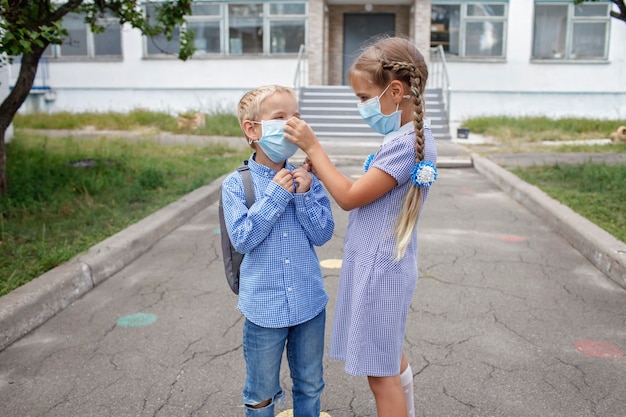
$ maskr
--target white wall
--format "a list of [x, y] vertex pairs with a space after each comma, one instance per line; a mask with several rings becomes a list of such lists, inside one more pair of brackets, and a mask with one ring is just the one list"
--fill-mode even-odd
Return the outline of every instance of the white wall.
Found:
[[142, 37], [138, 31], [125, 27], [122, 35], [123, 62], [51, 62], [49, 66], [49, 84], [54, 92], [55, 100], [43, 102], [43, 111], [127, 111], [138, 108], [178, 113], [190, 110], [236, 112], [237, 102], [246, 91], [261, 85], [276, 83], [292, 87], [297, 62], [296, 58], [252, 57], [244, 59], [232, 58], [192, 59], [185, 62], [175, 59], [143, 59]]
[[611, 27], [609, 61], [601, 63], [534, 63], [530, 61], [532, 43], [533, 1], [511, 1], [509, 5], [506, 62], [490, 63], [448, 62], [451, 84], [451, 122], [461, 122], [468, 117], [488, 115], [501, 115], [518, 116], [543, 115], [554, 118], [571, 116], [613, 119], [626, 119], [626, 32], [626, 23], [612, 18]]
[[[208, 112], [222, 111], [235, 112], [237, 102], [244, 92], [261, 85], [274, 83], [293, 86], [297, 58], [264, 57], [193, 59], [185, 62], [175, 59], [143, 59], [143, 38], [137, 30], [124, 26], [123, 37], [123, 62], [51, 62], [49, 66], [49, 82], [54, 94], [31, 96], [20, 111], [127, 111], [138, 108], [168, 112], [174, 114], [192, 110]], [[506, 58], [503, 62], [448, 62], [451, 86], [450, 121], [458, 123], [469, 117], [488, 115], [544, 115], [556, 118], [570, 116], [615, 119], [626, 119], [626, 23], [612, 18], [609, 57], [608, 62], [594, 63], [539, 63], [530, 61], [533, 29], [533, 2], [529, 0], [510, 0], [509, 5]]]

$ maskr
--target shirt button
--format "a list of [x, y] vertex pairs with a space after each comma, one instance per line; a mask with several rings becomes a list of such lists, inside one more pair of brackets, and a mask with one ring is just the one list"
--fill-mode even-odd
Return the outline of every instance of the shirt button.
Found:
[[283, 237], [287, 237], [287, 233], [285, 231], [283, 234]]
[[287, 288], [288, 292], [291, 292], [293, 290], [291, 289], [293, 288], [289, 287]]
[[288, 259], [286, 259], [285, 262], [286, 264], [290, 264], [290, 260]]

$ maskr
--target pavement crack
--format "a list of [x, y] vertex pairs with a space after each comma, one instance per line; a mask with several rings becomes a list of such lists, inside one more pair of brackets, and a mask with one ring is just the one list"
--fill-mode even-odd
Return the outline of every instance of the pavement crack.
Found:
[[500, 325], [505, 328], [505, 329], [530, 345], [536, 347], [536, 348], [540, 348], [541, 347], [537, 345], [527, 338], [518, 332], [513, 329], [504, 322], [499, 319], [496, 313], [493, 314], [494, 321], [495, 323]]
[[443, 390], [443, 394], [447, 396], [457, 402], [473, 410], [477, 408], [478, 407], [468, 402], [460, 400], [460, 399], [449, 393], [446, 387], [444, 385]]

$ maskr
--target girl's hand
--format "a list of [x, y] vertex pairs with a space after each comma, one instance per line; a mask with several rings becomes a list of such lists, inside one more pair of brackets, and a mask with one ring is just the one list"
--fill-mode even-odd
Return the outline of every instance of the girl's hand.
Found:
[[307, 123], [296, 117], [291, 117], [286, 123], [284, 127], [285, 137], [287, 139], [302, 149], [306, 153], [313, 146], [319, 143], [313, 131]]
[[296, 186], [296, 193], [304, 193], [309, 191], [312, 182], [312, 178], [309, 172], [301, 167], [299, 168], [295, 168], [292, 173]]
[[308, 156], [306, 156], [302, 166], [302, 168], [306, 170], [307, 171], [311, 172], [317, 176], [317, 173], [314, 166], [312, 162]]
[[284, 189], [290, 193], [294, 193], [294, 183], [291, 171], [287, 168], [283, 168], [279, 171], [278, 171], [272, 180], [274, 182]]

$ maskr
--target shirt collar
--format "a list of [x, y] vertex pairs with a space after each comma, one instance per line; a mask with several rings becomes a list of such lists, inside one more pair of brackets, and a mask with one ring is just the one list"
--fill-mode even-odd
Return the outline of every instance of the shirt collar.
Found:
[[[260, 164], [255, 161], [256, 155], [256, 151], [250, 157], [248, 161], [248, 165], [253, 172], [268, 174], [272, 174], [272, 178], [276, 173], [276, 171], [264, 165]], [[284, 167], [290, 170], [293, 170], [294, 168], [287, 159]]]

